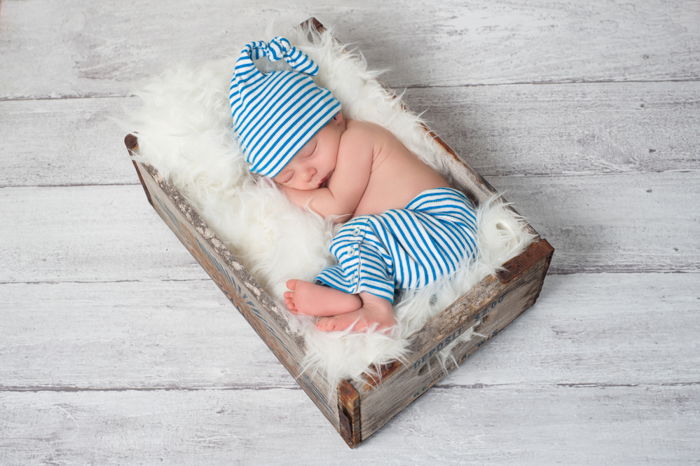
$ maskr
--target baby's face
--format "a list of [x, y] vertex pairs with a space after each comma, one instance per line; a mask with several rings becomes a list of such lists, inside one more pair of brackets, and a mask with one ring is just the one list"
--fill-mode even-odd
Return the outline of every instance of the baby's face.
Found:
[[341, 137], [346, 128], [346, 121], [340, 111], [321, 129], [314, 136], [292, 159], [279, 174], [272, 179], [277, 183], [292, 188], [302, 190], [309, 190], [316, 189], [322, 186], [326, 186], [335, 168]]

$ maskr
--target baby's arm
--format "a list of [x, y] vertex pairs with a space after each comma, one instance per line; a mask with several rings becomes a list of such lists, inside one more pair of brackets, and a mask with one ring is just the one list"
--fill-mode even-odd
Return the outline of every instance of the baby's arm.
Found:
[[310, 201], [314, 199], [314, 208], [311, 209], [324, 217], [331, 215], [340, 215], [335, 219], [335, 223], [341, 223], [347, 221], [352, 215], [352, 213], [344, 213], [336, 209], [332, 212], [330, 211], [324, 211], [318, 208], [317, 204], [321, 203], [324, 205], [331, 205], [336, 202], [334, 197], [328, 188], [321, 188], [310, 190], [300, 190], [280, 185], [279, 187], [290, 201], [296, 205], [303, 208], [310, 206]]
[[329, 189], [337, 204], [333, 213], [333, 205], [328, 206], [323, 203], [323, 198], [313, 199], [312, 205], [316, 205], [316, 210], [323, 214], [324, 209], [330, 214], [341, 213], [354, 213], [362, 198], [368, 185], [373, 165], [375, 143], [376, 139], [371, 129], [363, 125], [349, 127], [344, 134], [339, 148], [335, 171], [328, 185]]
[[309, 190], [301, 190], [278, 184], [278, 187], [293, 204], [303, 208], [307, 206], [310, 200], [316, 197], [325, 197], [332, 196], [327, 188], [321, 188]]
[[[329, 182], [328, 187], [311, 190], [298, 190], [282, 186], [283, 191], [292, 202], [303, 207], [310, 201], [310, 208], [324, 217], [332, 215], [352, 216], [361, 200], [369, 181], [374, 154], [374, 144], [370, 132], [363, 127], [347, 128], [338, 152], [335, 170]], [[348, 220], [341, 217], [340, 221]]]

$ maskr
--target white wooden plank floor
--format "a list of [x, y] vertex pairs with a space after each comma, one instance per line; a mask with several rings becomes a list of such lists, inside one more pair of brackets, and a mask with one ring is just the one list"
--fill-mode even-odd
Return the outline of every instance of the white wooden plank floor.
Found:
[[[187, 2], [5, 0], [0, 2], [0, 407], [0, 465], [53, 464], [472, 464], [696, 464], [700, 458], [700, 86], [700, 4], [695, 0], [590, 1], [444, 2], [377, 1], [308, 2]], [[312, 15], [334, 28], [337, 38], [362, 50], [371, 68], [390, 68], [380, 79], [404, 95], [409, 108], [424, 113], [433, 129], [510, 200], [557, 249], [538, 304], [356, 450], [351, 450], [148, 205], [123, 147], [123, 133], [109, 118], [139, 104], [131, 94], [142, 80], [172, 64], [232, 56], [246, 40], [259, 39], [271, 17], [281, 32]]]

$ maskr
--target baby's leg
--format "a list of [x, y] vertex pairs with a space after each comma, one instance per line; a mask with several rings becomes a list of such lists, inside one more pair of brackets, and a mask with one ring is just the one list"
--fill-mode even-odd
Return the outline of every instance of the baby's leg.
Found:
[[321, 330], [326, 331], [341, 331], [350, 328], [354, 332], [362, 332], [374, 327], [379, 331], [390, 332], [392, 328], [396, 323], [392, 303], [385, 299], [365, 292], [361, 292], [360, 296], [362, 300], [362, 307], [358, 310], [331, 317], [324, 317], [318, 320], [316, 327]]
[[336, 315], [358, 310], [362, 305], [362, 301], [357, 295], [349, 294], [339, 290], [305, 281], [292, 279], [286, 282], [287, 287], [292, 291], [284, 292], [285, 303], [290, 312], [295, 313], [308, 315], [323, 316]]

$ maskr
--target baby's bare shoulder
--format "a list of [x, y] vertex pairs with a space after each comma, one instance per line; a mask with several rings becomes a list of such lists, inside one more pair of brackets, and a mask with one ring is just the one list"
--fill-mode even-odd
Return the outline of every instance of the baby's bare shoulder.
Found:
[[353, 120], [348, 120], [346, 127], [341, 137], [340, 145], [353, 150], [357, 150], [363, 147], [370, 148], [376, 138], [371, 128], [364, 122]]
[[370, 137], [380, 137], [385, 136], [388, 131], [382, 126], [372, 122], [367, 121], [355, 120], [348, 120], [347, 125], [346, 131], [351, 131], [355, 135], [362, 135]]
[[355, 147], [365, 146], [369, 149], [374, 149], [393, 135], [380, 125], [367, 121], [349, 120], [343, 138], [344, 142]]

